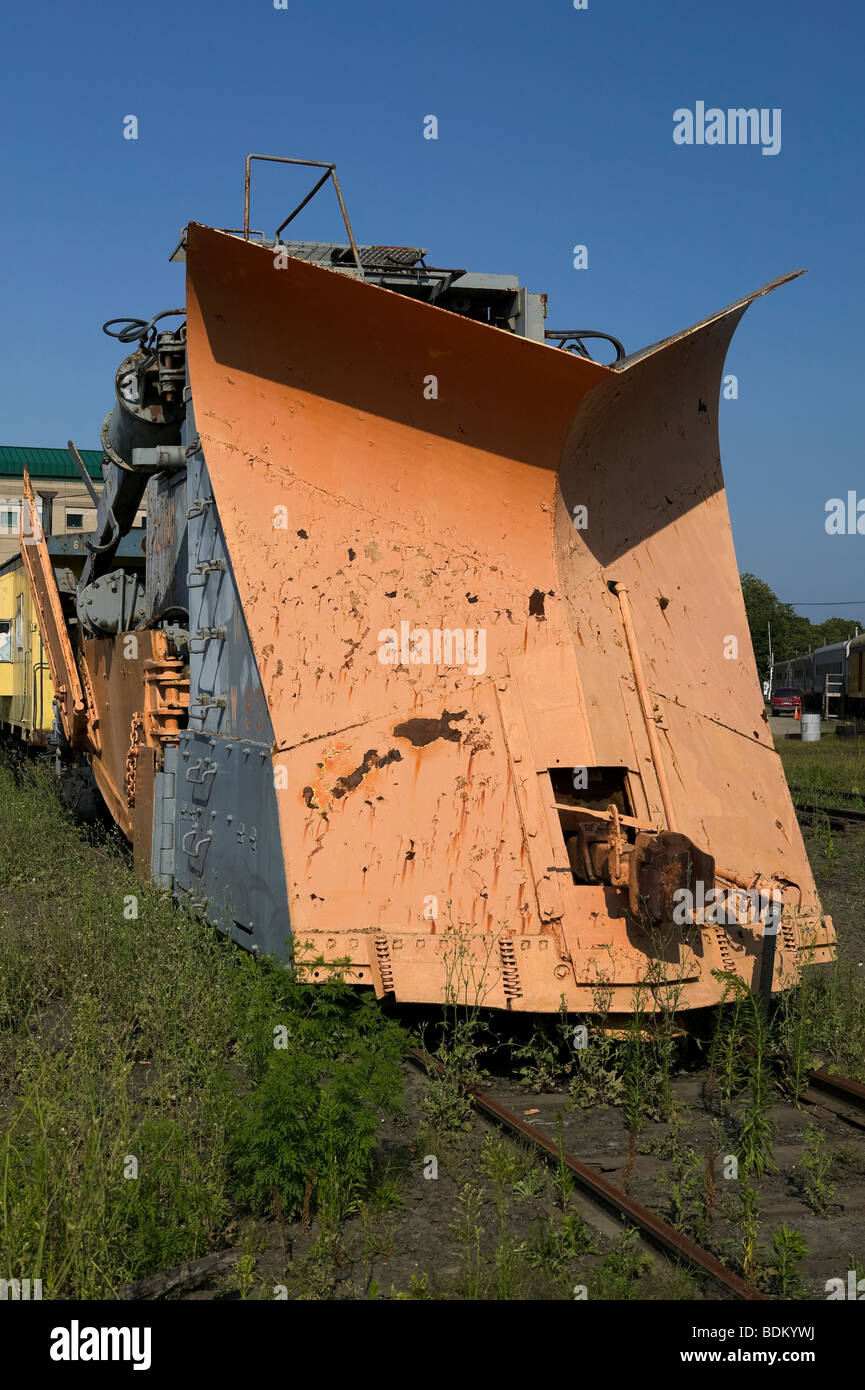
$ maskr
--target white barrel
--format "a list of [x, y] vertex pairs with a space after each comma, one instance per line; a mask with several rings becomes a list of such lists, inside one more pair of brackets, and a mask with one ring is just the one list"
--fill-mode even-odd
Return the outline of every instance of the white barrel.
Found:
[[801, 738], [803, 742], [815, 742], [820, 740], [821, 736], [821, 717], [820, 713], [803, 713], [801, 720]]

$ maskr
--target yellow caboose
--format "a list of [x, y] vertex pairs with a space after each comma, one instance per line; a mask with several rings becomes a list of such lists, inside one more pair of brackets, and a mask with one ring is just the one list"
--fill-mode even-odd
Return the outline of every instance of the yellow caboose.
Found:
[[0, 733], [13, 736], [33, 745], [46, 745], [53, 723], [54, 686], [21, 554], [11, 558], [0, 570]]

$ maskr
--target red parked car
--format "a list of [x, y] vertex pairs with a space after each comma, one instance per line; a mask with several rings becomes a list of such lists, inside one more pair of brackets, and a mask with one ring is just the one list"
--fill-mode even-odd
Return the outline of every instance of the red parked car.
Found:
[[775, 690], [771, 698], [771, 709], [773, 715], [788, 715], [795, 716], [797, 709], [801, 714], [803, 702], [801, 690], [793, 688], [780, 688]]

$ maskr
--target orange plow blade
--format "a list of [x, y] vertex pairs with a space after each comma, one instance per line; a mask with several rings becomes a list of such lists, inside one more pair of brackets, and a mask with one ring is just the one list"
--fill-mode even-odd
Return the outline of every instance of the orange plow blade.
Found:
[[778, 989], [794, 980], [803, 959], [828, 959], [834, 933], [821, 911], [778, 756], [768, 730], [740, 590], [718, 453], [718, 395], [726, 346], [750, 299], [612, 369], [316, 266], [194, 224], [187, 237], [189, 374], [199, 438], [274, 732], [273, 758], [292, 938], [327, 959], [348, 959], [384, 993], [435, 1004], [456, 991], [488, 1006], [534, 1011], [592, 1008], [598, 989], [608, 990], [612, 1013], [628, 1013], [640, 991], [644, 1008], [710, 1005], [725, 993], [717, 973], [733, 970], [753, 986]]

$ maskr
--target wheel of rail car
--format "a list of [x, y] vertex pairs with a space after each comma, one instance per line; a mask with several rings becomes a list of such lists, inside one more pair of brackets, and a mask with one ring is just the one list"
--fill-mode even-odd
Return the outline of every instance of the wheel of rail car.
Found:
[[95, 824], [103, 818], [103, 809], [97, 789], [90, 774], [82, 769], [77, 769], [63, 780], [60, 791], [61, 802], [68, 811], [78, 819], [88, 824]]

